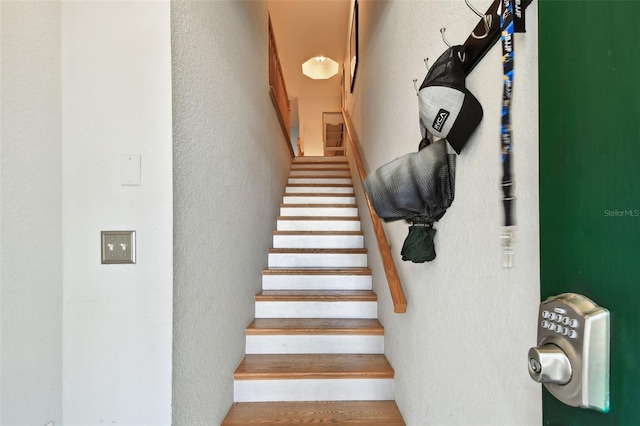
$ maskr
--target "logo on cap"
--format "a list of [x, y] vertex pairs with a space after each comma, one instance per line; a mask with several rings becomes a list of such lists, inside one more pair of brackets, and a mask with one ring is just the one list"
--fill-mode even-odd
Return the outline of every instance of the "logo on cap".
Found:
[[442, 129], [444, 125], [450, 114], [449, 112], [443, 109], [440, 109], [436, 116], [432, 125], [432, 126], [436, 132], [437, 130], [439, 133]]

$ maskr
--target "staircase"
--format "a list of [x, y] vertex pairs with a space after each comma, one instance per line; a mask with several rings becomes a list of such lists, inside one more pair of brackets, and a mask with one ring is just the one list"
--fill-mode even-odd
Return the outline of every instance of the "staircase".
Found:
[[273, 237], [273, 247], [268, 252], [268, 269], [263, 271], [262, 291], [255, 298], [256, 319], [246, 328], [246, 355], [234, 374], [234, 403], [222, 425], [263, 425], [319, 423], [373, 425], [405, 425], [394, 400], [394, 372], [384, 355], [384, 330], [377, 318], [377, 296], [371, 289], [371, 273], [367, 266], [367, 258], [348, 164], [345, 157], [295, 157]]

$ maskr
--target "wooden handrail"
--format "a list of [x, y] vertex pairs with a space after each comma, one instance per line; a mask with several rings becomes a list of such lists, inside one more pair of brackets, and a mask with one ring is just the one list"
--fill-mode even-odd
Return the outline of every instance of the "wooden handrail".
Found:
[[284, 78], [279, 58], [271, 21], [269, 16], [268, 28], [269, 30], [269, 76], [270, 96], [273, 103], [284, 135], [292, 158], [294, 153], [290, 138], [290, 103], [285, 85]]
[[[402, 286], [393, 257], [391, 253], [386, 235], [381, 220], [377, 214], [365, 189], [365, 197], [371, 217], [380, 253], [384, 267], [393, 304], [395, 313], [405, 313], [407, 308], [407, 303]], [[351, 150], [361, 181], [365, 180], [366, 172], [359, 148], [354, 128], [346, 109], [342, 109], [343, 116]]]
[[304, 147], [301, 138], [298, 138], [297, 141], [298, 152], [298, 156], [300, 157], [304, 156]]

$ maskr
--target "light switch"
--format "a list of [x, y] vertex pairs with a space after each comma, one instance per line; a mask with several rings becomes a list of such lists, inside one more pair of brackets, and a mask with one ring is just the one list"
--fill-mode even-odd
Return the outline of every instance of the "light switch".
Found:
[[141, 184], [141, 155], [123, 155], [121, 159], [121, 184], [128, 186], [136, 186]]
[[101, 264], [136, 264], [135, 249], [135, 231], [101, 231]]

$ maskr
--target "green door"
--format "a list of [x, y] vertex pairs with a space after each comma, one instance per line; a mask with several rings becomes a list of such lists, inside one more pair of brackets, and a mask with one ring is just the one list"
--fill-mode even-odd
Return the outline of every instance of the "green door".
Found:
[[640, 0], [590, 1], [539, 0], [540, 143], [541, 298], [566, 292], [581, 293], [611, 311], [611, 354], [610, 411], [606, 414], [564, 405], [543, 389], [543, 416], [545, 425], [640, 425]]

